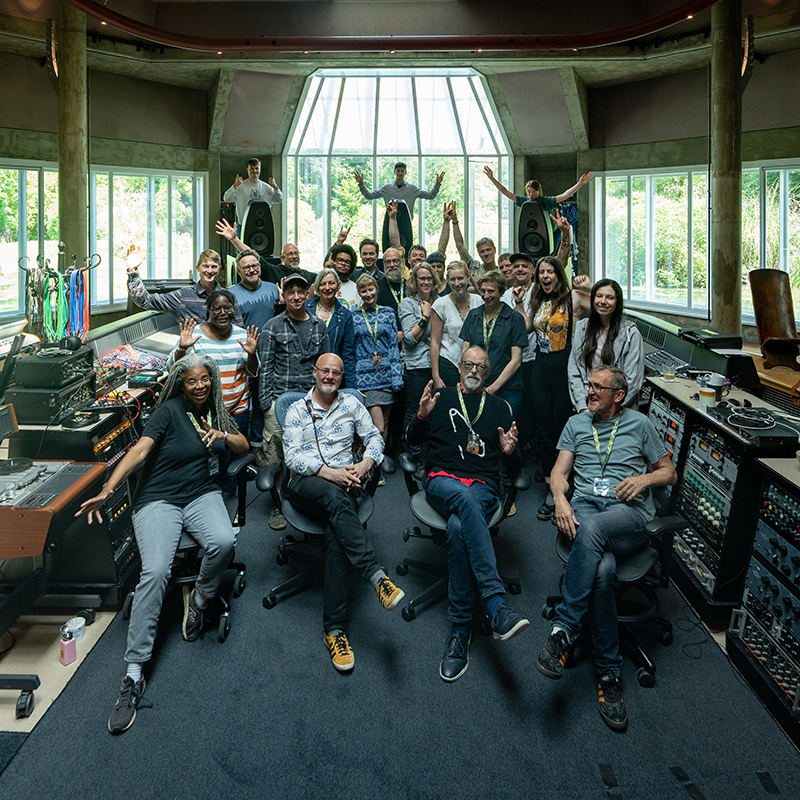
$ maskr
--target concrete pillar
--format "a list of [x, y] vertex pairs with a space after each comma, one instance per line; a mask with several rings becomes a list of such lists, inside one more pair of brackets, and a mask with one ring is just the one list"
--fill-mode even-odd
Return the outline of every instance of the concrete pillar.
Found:
[[63, 0], [59, 0], [57, 43], [58, 84], [59, 208], [59, 228], [61, 240], [65, 243], [68, 264], [74, 252], [80, 265], [88, 252], [88, 172], [89, 168], [88, 145], [89, 141], [87, 107], [88, 103], [86, 37], [86, 16]]
[[712, 326], [738, 334], [741, 330], [741, 183], [742, 179], [741, 156], [742, 104], [741, 95], [742, 29], [741, 0], [720, 0], [712, 8], [711, 99], [711, 191], [712, 214], [711, 225], [711, 320]]

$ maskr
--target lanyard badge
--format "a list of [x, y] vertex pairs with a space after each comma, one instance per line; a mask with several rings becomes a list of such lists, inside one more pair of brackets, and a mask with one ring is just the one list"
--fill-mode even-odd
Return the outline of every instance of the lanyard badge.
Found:
[[473, 428], [473, 424], [476, 424], [483, 411], [487, 394], [485, 388], [482, 393], [480, 405], [477, 414], [473, 420], [470, 420], [464, 401], [461, 383], [459, 382], [457, 386], [457, 392], [462, 413], [469, 430], [467, 438], [467, 452], [471, 454], [481, 456], [484, 450], [484, 444], [482, 440]]
[[592, 422], [592, 431], [601, 471], [601, 476], [593, 480], [593, 493], [595, 496], [606, 497], [610, 497], [610, 483], [608, 479], [604, 478], [604, 471], [611, 454], [616, 434], [622, 416], [623, 410], [621, 410], [612, 430], [610, 436], [604, 460], [600, 449], [599, 436]]

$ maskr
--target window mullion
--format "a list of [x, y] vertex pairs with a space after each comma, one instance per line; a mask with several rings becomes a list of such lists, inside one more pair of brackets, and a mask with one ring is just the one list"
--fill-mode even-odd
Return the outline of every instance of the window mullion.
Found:
[[688, 207], [687, 242], [687, 304], [690, 311], [693, 307], [693, 184], [691, 171], [687, 171], [687, 177], [688, 197], [687, 195]]

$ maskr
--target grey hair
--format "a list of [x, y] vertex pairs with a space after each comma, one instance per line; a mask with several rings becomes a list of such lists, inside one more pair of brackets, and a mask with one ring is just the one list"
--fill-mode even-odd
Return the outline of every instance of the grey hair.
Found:
[[258, 253], [252, 249], [248, 248], [239, 252], [236, 257], [235, 260], [237, 268], [239, 267], [242, 259], [246, 256], [254, 256], [260, 264], [260, 258]]
[[208, 372], [211, 378], [211, 406], [216, 419], [218, 429], [230, 433], [238, 433], [239, 429], [233, 418], [224, 405], [219, 367], [210, 356], [194, 353], [189, 353], [172, 364], [158, 400], [158, 406], [181, 394], [186, 374], [193, 368], [204, 367]]
[[601, 371], [608, 371], [611, 375], [610, 383], [612, 389], [616, 391], [624, 391], [626, 396], [627, 396], [629, 389], [629, 385], [626, 377], [624, 373], [618, 366], [603, 364], [592, 370], [592, 374]]
[[495, 245], [492, 239], [488, 237], [483, 237], [476, 242], [476, 249], [480, 247], [485, 244], [489, 244], [493, 249], [496, 249]]
[[320, 271], [314, 281], [313, 288], [315, 295], [318, 295], [319, 286], [325, 277], [331, 276], [337, 281], [337, 285], [341, 286], [341, 278], [335, 269], [325, 267]]

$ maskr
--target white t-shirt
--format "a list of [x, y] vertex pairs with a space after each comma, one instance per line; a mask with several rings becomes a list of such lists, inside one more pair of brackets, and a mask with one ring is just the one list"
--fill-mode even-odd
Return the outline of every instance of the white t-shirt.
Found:
[[[443, 324], [440, 348], [440, 358], [444, 357], [456, 367], [461, 356], [463, 341], [459, 336], [465, 317], [462, 317], [452, 298], [452, 293], [438, 298], [433, 304], [432, 310], [437, 313]], [[475, 294], [468, 293], [470, 310], [483, 304], [483, 300]]]
[[356, 287], [356, 282], [351, 280], [341, 283], [338, 293], [335, 297], [341, 302], [343, 306], [351, 311], [356, 310], [362, 307], [363, 303]]
[[[536, 357], [536, 341], [537, 337], [535, 331], [528, 334], [528, 346], [523, 350], [522, 359], [523, 363], [534, 361]], [[512, 309], [516, 309], [513, 293], [513, 288], [509, 288], [502, 297], [502, 301], [509, 305]], [[524, 297], [524, 305], [526, 309], [529, 307], [531, 291], [533, 287], [533, 282], [530, 287], [526, 290]]]

